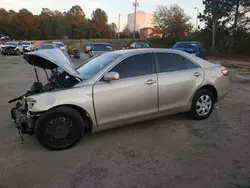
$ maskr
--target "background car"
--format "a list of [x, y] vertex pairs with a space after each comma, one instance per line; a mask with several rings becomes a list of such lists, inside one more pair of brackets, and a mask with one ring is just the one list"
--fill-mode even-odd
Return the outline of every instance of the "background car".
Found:
[[84, 51], [85, 53], [89, 53], [89, 52], [91, 49], [92, 44], [93, 43], [89, 42], [85, 44]]
[[52, 44], [56, 44], [62, 51], [66, 51], [66, 45], [62, 42], [52, 42]]
[[204, 59], [205, 59], [206, 55], [206, 51], [202, 46], [200, 42], [192, 41], [180, 41], [182, 42], [177, 42], [172, 48], [172, 49], [181, 50], [196, 56], [201, 58]]
[[59, 47], [55, 44], [49, 43], [48, 44], [44, 44], [40, 45], [38, 49], [36, 50], [50, 49], [54, 49]]
[[4, 43], [0, 42], [0, 53], [2, 51], [2, 47], [6, 46], [5, 45]]
[[21, 44], [22, 43], [16, 42], [6, 42], [4, 46], [2, 48], [1, 53], [4, 55], [18, 55], [23, 54], [23, 48]]
[[135, 49], [146, 48], [150, 48], [152, 47], [148, 44], [144, 42], [135, 42], [131, 44], [129, 48], [130, 49]]
[[92, 43], [91, 46], [91, 48], [89, 52], [89, 58], [91, 58], [95, 56], [98, 56], [111, 51], [115, 51], [114, 50], [111, 44], [107, 43]]
[[24, 53], [25, 52], [29, 52], [34, 51], [34, 47], [32, 42], [30, 41], [22, 41], [21, 44], [23, 48]]
[[0, 40], [7, 40], [11, 38], [8, 36], [6, 36], [2, 34], [0, 34]]

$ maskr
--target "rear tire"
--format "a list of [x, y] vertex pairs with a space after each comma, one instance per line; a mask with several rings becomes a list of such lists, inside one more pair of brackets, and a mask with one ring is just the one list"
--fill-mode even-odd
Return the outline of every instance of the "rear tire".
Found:
[[35, 135], [38, 142], [44, 147], [50, 150], [62, 150], [70, 148], [77, 144], [81, 138], [84, 131], [84, 124], [82, 116], [74, 108], [68, 107], [58, 107], [44, 113], [44, 114], [37, 119], [35, 129]]
[[197, 120], [201, 120], [205, 119], [209, 117], [213, 110], [215, 101], [215, 97], [213, 95], [209, 90], [205, 89], [202, 89], [198, 90], [194, 97], [192, 101], [192, 104], [191, 109], [189, 114], [191, 118]]

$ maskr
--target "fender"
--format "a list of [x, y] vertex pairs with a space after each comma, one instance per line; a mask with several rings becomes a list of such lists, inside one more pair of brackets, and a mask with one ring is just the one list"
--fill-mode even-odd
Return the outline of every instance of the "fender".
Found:
[[32, 101], [32, 107], [29, 103], [28, 106], [30, 106], [29, 111], [35, 114], [47, 111], [58, 106], [67, 105], [73, 105], [85, 110], [89, 115], [92, 120], [93, 126], [97, 126], [94, 109], [93, 103], [92, 90], [92, 86], [86, 86], [84, 87], [72, 88], [64, 90], [50, 92], [29, 96], [26, 100], [27, 102]]

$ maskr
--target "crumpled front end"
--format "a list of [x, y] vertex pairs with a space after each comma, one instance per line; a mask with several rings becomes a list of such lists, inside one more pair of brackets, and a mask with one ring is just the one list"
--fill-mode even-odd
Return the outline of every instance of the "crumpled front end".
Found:
[[15, 49], [16, 51], [16, 47], [10, 46], [6, 46], [8, 47], [3, 47], [1, 51], [3, 55], [4, 54], [6, 55], [15, 54], [16, 53]]
[[28, 104], [25, 98], [22, 99], [17, 102], [15, 107], [11, 109], [11, 116], [14, 121], [16, 125], [16, 128], [23, 134], [28, 134], [32, 135], [34, 134], [34, 130], [35, 122], [38, 116], [39, 115], [34, 114], [30, 114], [28, 110]]

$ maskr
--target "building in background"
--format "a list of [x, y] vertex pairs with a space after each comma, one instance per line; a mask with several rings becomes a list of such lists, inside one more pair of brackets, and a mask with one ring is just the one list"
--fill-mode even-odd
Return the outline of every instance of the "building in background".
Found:
[[140, 40], [144, 40], [148, 38], [155, 37], [162, 38], [162, 34], [158, 32], [153, 28], [149, 27], [145, 27], [145, 28], [140, 29], [139, 36], [140, 34]]
[[[137, 11], [136, 14], [136, 31], [140, 31], [140, 29], [147, 27], [153, 28], [154, 26], [153, 22], [154, 16], [154, 14], [152, 13], [148, 13], [141, 11]], [[128, 27], [131, 32], [134, 30], [134, 13], [130, 13], [132, 14], [128, 14]]]

